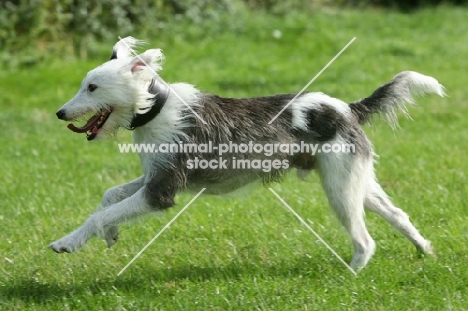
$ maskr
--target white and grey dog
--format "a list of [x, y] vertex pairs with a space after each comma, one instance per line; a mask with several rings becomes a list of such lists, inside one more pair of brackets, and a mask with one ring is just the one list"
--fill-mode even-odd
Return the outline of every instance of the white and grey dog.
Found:
[[[354, 247], [351, 266], [358, 270], [365, 266], [374, 253], [375, 243], [367, 231], [364, 216], [364, 208], [380, 215], [405, 236], [423, 253], [432, 253], [430, 242], [422, 237], [402, 210], [394, 206], [375, 178], [372, 145], [359, 125], [369, 122], [376, 113], [382, 115], [392, 122], [396, 122], [396, 111], [413, 102], [413, 95], [432, 93], [444, 96], [443, 88], [434, 78], [410, 71], [400, 73], [368, 97], [349, 104], [321, 93], [312, 92], [301, 94], [270, 125], [269, 123], [296, 95], [290, 94], [241, 99], [225, 98], [201, 92], [191, 85], [183, 83], [167, 84], [154, 72], [160, 71], [163, 55], [160, 49], [150, 49], [137, 56], [131, 56], [131, 49], [142, 42], [128, 36], [114, 46], [111, 59], [88, 73], [82, 82], [78, 93], [57, 112], [58, 119], [75, 120], [89, 114], [94, 114], [83, 127], [68, 126], [72, 131], [86, 133], [89, 141], [111, 136], [120, 128], [132, 130], [134, 142], [139, 144], [186, 143], [202, 144], [208, 141], [218, 144], [233, 142], [239, 144], [251, 141], [265, 143], [293, 143], [304, 142], [318, 144], [346, 143], [355, 145], [354, 153], [323, 153], [275, 154], [276, 159], [289, 161], [289, 168], [282, 167], [266, 172], [260, 169], [234, 169], [229, 164], [227, 169], [189, 169], [186, 162], [197, 157], [210, 160], [218, 158], [218, 153], [143, 153], [139, 154], [144, 175], [130, 183], [114, 187], [106, 191], [102, 200], [103, 209], [93, 214], [81, 227], [50, 245], [55, 252], [74, 252], [94, 236], [103, 236], [110, 247], [117, 242], [119, 225], [137, 217], [174, 206], [174, 195], [183, 190], [199, 190], [205, 186], [207, 193], [224, 194], [257, 180], [266, 183], [279, 180], [291, 167], [303, 172], [317, 170], [331, 206], [339, 220], [349, 233]], [[255, 153], [231, 154], [246, 159], [264, 159], [266, 155]]]

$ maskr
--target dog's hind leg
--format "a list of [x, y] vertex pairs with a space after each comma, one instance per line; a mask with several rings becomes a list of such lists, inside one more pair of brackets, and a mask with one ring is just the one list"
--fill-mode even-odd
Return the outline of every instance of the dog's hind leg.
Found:
[[322, 184], [325, 190], [330, 204], [336, 215], [339, 220], [349, 233], [354, 247], [354, 254], [350, 264], [353, 269], [358, 270], [362, 269], [370, 259], [374, 253], [376, 244], [368, 232], [365, 224], [364, 205], [364, 201], [366, 178], [366, 174], [362, 174], [368, 170], [369, 162], [362, 156], [351, 154], [343, 154], [329, 153], [318, 156], [318, 170]]
[[[144, 186], [144, 176], [142, 176], [129, 183], [113, 187], [107, 190], [104, 194], [102, 200], [102, 205], [103, 209], [105, 209], [131, 196]], [[104, 237], [109, 248], [113, 246], [118, 240], [119, 228], [118, 226], [112, 225], [104, 229]]]
[[415, 245], [418, 250], [426, 254], [432, 254], [432, 250], [430, 241], [424, 239], [418, 231], [410, 221], [406, 213], [394, 206], [387, 195], [375, 179], [374, 177], [370, 181], [366, 194], [365, 202], [365, 206], [368, 210], [376, 213], [382, 217], [400, 232]]

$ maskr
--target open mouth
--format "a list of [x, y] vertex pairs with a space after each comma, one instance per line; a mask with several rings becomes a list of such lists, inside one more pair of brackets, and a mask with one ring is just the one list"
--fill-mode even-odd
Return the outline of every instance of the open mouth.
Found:
[[102, 127], [105, 123], [113, 110], [111, 106], [106, 110], [101, 110], [91, 117], [86, 123], [86, 124], [81, 127], [77, 127], [73, 124], [69, 123], [67, 127], [74, 132], [79, 133], [87, 133], [87, 140], [90, 141], [94, 139], [97, 135]]

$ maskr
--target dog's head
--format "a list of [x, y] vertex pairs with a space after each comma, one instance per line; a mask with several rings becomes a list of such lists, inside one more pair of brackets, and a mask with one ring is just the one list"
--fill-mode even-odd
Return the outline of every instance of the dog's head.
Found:
[[161, 69], [161, 63], [164, 58], [161, 49], [150, 49], [139, 55], [132, 56], [133, 48], [143, 43], [131, 37], [127, 37], [117, 42], [113, 48], [111, 59], [89, 72], [83, 80], [78, 93], [57, 112], [57, 117], [62, 120], [73, 121], [92, 115], [84, 126], [78, 127], [70, 123], [68, 127], [73, 131], [87, 134], [87, 140], [104, 138], [116, 133], [119, 127], [132, 128], [135, 121], [140, 122], [143, 115], [154, 113], [153, 108], [156, 102], [156, 95], [162, 91], [167, 93], [167, 86], [156, 73]]

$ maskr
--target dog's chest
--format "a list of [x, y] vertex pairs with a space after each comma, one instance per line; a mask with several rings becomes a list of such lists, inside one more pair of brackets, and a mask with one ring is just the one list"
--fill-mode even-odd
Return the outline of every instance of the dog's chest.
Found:
[[151, 150], [151, 147], [155, 147], [158, 145], [153, 142], [151, 142], [151, 138], [142, 131], [135, 130], [132, 134], [133, 134], [133, 141], [136, 146], [140, 146], [142, 148], [138, 154], [143, 172], [145, 175], [149, 174], [152, 170], [153, 164], [155, 160], [155, 155], [157, 155], [157, 150]]

